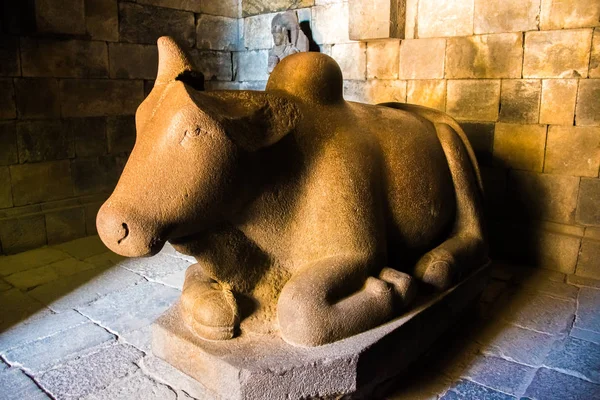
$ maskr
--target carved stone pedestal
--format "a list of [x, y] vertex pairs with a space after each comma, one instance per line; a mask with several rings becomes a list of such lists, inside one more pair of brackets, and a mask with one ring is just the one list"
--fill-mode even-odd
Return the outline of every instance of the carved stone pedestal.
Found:
[[227, 341], [217, 342], [205, 341], [194, 336], [184, 325], [179, 316], [179, 304], [175, 305], [157, 320], [153, 326], [153, 352], [159, 357], [199, 381], [215, 394], [216, 399], [294, 399], [332, 396], [352, 393], [366, 395], [381, 383], [399, 374], [429, 348], [435, 340], [451, 326], [458, 316], [477, 296], [485, 286], [489, 270], [489, 264], [473, 273], [456, 286], [436, 296], [420, 299], [418, 305], [402, 316], [382, 326], [334, 343], [316, 348], [304, 348], [291, 346], [278, 337], [270, 335], [247, 334]]

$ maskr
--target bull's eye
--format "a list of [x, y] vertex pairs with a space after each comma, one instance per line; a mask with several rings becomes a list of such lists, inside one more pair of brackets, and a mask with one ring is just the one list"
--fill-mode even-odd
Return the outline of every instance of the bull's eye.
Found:
[[186, 130], [185, 133], [186, 136], [192, 137], [194, 138], [202, 135], [206, 132], [199, 127], [194, 127], [196, 128]]

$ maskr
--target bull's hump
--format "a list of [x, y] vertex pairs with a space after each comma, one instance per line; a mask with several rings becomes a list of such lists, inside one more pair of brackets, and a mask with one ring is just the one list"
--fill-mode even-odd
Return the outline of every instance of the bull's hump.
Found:
[[281, 91], [293, 96], [305, 102], [321, 104], [335, 104], [343, 101], [343, 80], [341, 71], [336, 61], [332, 58], [322, 53], [302, 52], [284, 58], [276, 67], [271, 74], [266, 87], [266, 91]]

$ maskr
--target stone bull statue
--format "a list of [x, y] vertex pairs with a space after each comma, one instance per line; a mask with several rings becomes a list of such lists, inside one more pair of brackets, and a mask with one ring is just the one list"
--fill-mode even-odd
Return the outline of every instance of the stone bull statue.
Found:
[[293, 345], [314, 346], [330, 343], [370, 329], [391, 319], [414, 298], [417, 288], [444, 290], [458, 281], [465, 273], [487, 261], [487, 245], [483, 228], [481, 179], [473, 152], [460, 126], [444, 113], [422, 107], [395, 103], [368, 105], [344, 101], [342, 74], [334, 59], [320, 53], [299, 53], [286, 58], [272, 72], [265, 91], [226, 91], [204, 92], [194, 89], [194, 68], [186, 55], [171, 38], [165, 37], [158, 40], [159, 66], [155, 87], [136, 112], [137, 140], [117, 186], [96, 217], [99, 235], [111, 250], [128, 257], [154, 256], [168, 240], [178, 251], [196, 257], [197, 263], [188, 268], [180, 302], [182, 320], [197, 336], [214, 341], [233, 338], [245, 314], [240, 311], [241, 298], [254, 299], [266, 318], [271, 315], [279, 335]]

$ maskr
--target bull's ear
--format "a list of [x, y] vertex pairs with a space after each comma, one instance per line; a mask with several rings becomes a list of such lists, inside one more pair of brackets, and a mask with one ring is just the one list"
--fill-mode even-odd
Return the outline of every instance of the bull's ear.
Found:
[[275, 144], [285, 136], [294, 130], [300, 118], [300, 112], [296, 104], [292, 100], [268, 93], [251, 91], [241, 92], [212, 92], [219, 98], [220, 108], [223, 116], [219, 119], [223, 125], [228, 136], [234, 143], [247, 150], [254, 151]]
[[196, 71], [190, 58], [186, 53], [171, 37], [164, 36], [157, 39], [159, 58], [158, 71], [155, 85], [167, 84], [176, 80], [180, 80], [198, 90], [203, 90], [204, 80], [202, 73]]

